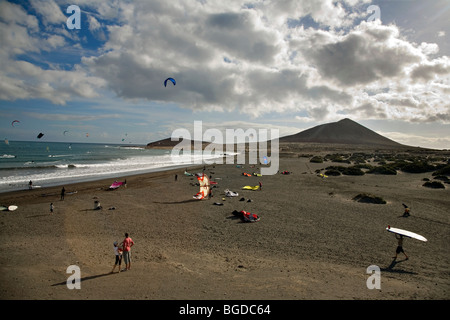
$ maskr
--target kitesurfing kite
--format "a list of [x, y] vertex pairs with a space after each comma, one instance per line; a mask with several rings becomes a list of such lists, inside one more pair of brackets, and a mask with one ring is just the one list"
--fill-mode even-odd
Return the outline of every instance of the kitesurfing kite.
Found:
[[199, 173], [197, 174], [196, 174], [200, 187], [200, 188], [199, 192], [195, 195], [193, 197], [194, 199], [198, 199], [199, 200], [207, 198], [210, 192], [210, 185], [208, 176], [204, 173]]
[[14, 123], [19, 123], [21, 122], [17, 120], [14, 120], [14, 122], [13, 120], [11, 124], [14, 128]]
[[67, 132], [70, 132], [66, 130], [63, 132], [63, 135], [66, 135]]
[[176, 85], [176, 83], [175, 79], [171, 78], [167, 78], [164, 82], [164, 86], [166, 87], [167, 86], [167, 82], [170, 81], [174, 84], [172, 85]]
[[43, 137], [45, 135], [43, 133], [39, 133], [37, 137], [39, 139]]

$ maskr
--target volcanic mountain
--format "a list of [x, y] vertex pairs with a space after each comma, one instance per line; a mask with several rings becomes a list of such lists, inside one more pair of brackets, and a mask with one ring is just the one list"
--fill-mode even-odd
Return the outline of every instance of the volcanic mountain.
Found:
[[405, 146], [387, 138], [365, 127], [350, 119], [346, 118], [337, 122], [329, 123], [316, 126], [293, 135], [287, 136], [280, 138], [280, 142], [310, 142], [317, 143], [340, 144], [361, 144], [369, 146], [404, 147]]

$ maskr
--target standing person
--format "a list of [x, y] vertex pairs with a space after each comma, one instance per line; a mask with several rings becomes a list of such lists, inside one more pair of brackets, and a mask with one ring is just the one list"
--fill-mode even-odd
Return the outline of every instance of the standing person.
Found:
[[130, 270], [131, 266], [131, 248], [134, 244], [134, 241], [129, 237], [128, 233], [125, 233], [125, 238], [122, 243], [123, 255], [124, 262], [125, 264], [125, 268], [121, 271], [125, 271]]
[[401, 235], [397, 235], [396, 233], [396, 238], [398, 241], [398, 245], [396, 251], [396, 255], [392, 258], [396, 259], [398, 254], [401, 253], [403, 253], [405, 256], [407, 261], [408, 259], [408, 257], [404, 251], [403, 246], [403, 236]]
[[122, 249], [118, 246], [118, 242], [116, 241], [115, 240], [113, 244], [113, 248], [115, 255], [115, 263], [111, 272], [112, 273], [113, 273], [116, 267], [117, 265], [118, 267], [118, 272], [120, 272], [120, 270], [122, 259]]
[[263, 183], [259, 182], [259, 189], [261, 192], [262, 188], [262, 184]]
[[175, 181], [177, 181], [177, 177], [178, 177], [176, 173], [175, 175]]
[[63, 186], [61, 192], [61, 196], [60, 200], [64, 200], [65, 193], [65, 189]]
[[52, 202], [50, 205], [50, 214], [53, 214], [54, 208], [54, 206]]
[[32, 182], [30, 179], [28, 186], [29, 184], [29, 188], [31, 191], [32, 187]]

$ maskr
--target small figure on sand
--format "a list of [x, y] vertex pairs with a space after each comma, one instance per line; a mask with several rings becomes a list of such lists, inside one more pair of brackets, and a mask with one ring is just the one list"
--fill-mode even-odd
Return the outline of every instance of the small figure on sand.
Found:
[[118, 272], [120, 272], [121, 265], [122, 259], [122, 249], [118, 246], [118, 242], [116, 241], [115, 240], [113, 244], [113, 248], [115, 255], [115, 263], [111, 272], [112, 273], [113, 273], [116, 267], [117, 265], [118, 267]]
[[61, 194], [61, 198], [60, 199], [61, 201], [64, 200], [65, 193], [65, 189], [66, 188], [62, 187]]
[[54, 207], [53, 203], [50, 203], [50, 214], [53, 214], [54, 210]]
[[263, 183], [259, 182], [259, 189], [261, 192], [262, 188], [262, 184]]
[[32, 188], [32, 181], [30, 180], [28, 184], [29, 186], [30, 191]]
[[102, 208], [102, 206], [101, 206], [99, 201], [97, 199], [94, 203], [94, 210], [101, 210]]
[[410, 215], [410, 208], [406, 205], [403, 203], [402, 204], [405, 209], [403, 215], [403, 217], [409, 217]]
[[403, 248], [403, 239], [404, 239], [402, 235], [395, 234], [396, 238], [398, 241], [398, 245], [396, 251], [396, 255], [392, 258], [397, 259], [398, 253], [402, 253], [404, 254], [406, 258], [405, 260], [408, 260], [408, 257], [405, 252]]

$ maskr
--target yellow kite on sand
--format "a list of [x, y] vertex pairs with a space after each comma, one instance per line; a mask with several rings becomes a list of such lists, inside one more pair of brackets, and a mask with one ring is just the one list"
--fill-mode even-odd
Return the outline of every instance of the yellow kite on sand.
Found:
[[247, 190], [258, 190], [259, 188], [259, 186], [245, 186], [243, 187], [242, 188], [242, 189]]

